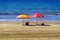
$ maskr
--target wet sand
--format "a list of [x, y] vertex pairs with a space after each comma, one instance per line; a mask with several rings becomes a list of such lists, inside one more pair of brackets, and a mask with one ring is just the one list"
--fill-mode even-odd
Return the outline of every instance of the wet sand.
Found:
[[[26, 26], [21, 24], [23, 23], [17, 22], [0, 22], [0, 40], [60, 40], [60, 22], [43, 22], [48, 25], [50, 26], [37, 26], [39, 25], [33, 26]], [[32, 24], [36, 24], [34, 23], [29, 23]], [[40, 23], [42, 23], [41, 21]]]

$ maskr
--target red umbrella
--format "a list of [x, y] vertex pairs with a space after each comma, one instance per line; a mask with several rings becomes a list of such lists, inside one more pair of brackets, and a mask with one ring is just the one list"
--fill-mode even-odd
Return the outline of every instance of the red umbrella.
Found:
[[[44, 17], [42, 14], [38, 13], [36, 14], [32, 14], [31, 18], [41, 18]], [[38, 24], [38, 19], [37, 19], [36, 23]]]

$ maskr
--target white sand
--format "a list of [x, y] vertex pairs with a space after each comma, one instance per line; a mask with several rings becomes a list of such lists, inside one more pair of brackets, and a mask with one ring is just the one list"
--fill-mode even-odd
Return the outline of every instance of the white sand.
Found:
[[[20, 25], [23, 23], [13, 22], [0, 22], [0, 40], [60, 40], [60, 21], [59, 23], [57, 22], [45, 22], [43, 23], [47, 24], [51, 26], [24, 26]], [[40, 21], [40, 23], [41, 23], [41, 22]], [[31, 22], [31, 24], [32, 24], [32, 23]]]

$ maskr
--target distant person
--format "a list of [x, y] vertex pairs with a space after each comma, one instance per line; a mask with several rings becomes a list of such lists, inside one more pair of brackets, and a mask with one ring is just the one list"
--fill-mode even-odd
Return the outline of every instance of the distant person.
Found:
[[40, 24], [44, 26], [45, 24], [44, 23]]
[[26, 22], [26, 25], [29, 25], [29, 22]]

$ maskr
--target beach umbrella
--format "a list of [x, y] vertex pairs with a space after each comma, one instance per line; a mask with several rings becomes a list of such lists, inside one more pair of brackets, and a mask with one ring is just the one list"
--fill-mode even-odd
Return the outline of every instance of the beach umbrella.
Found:
[[[43, 14], [37, 13], [36, 14], [32, 14], [31, 18], [41, 18], [44, 17]], [[38, 24], [38, 19], [36, 20], [36, 24]]]
[[19, 15], [15, 18], [23, 19], [23, 26], [24, 24], [24, 19], [27, 19], [31, 17], [25, 14], [20, 14], [22, 15]]

